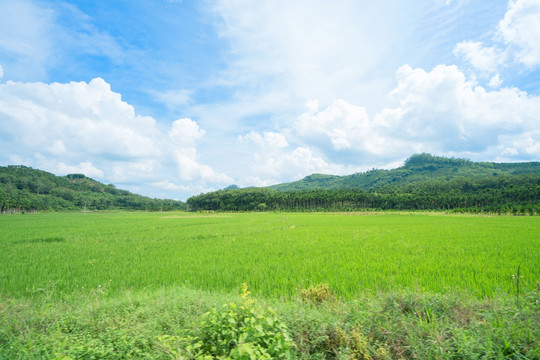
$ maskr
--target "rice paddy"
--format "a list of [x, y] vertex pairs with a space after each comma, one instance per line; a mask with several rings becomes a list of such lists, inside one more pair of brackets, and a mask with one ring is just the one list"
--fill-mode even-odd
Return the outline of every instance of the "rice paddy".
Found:
[[222, 293], [237, 291], [241, 283], [247, 283], [254, 295], [272, 298], [290, 298], [298, 295], [300, 290], [324, 282], [340, 297], [347, 299], [372, 293], [406, 290], [431, 293], [464, 292], [476, 297], [492, 297], [516, 292], [515, 270], [520, 266], [520, 286], [523, 291], [535, 289], [540, 281], [540, 217], [476, 216], [416, 213], [343, 214], [333, 213], [229, 213], [225, 214], [147, 213], [59, 213], [0, 216], [0, 294], [21, 298], [47, 297], [62, 298], [90, 293], [119, 294], [128, 290], [155, 290], [177, 286]]

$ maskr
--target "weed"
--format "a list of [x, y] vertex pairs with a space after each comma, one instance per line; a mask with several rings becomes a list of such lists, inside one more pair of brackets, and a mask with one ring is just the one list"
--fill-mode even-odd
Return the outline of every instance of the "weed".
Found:
[[332, 302], [336, 300], [336, 296], [330, 288], [328, 284], [324, 283], [309, 287], [300, 291], [300, 298], [304, 301], [308, 303], [317, 305], [326, 302]]
[[177, 359], [251, 359], [255, 360], [262, 359], [290, 359], [294, 356], [292, 351], [294, 346], [285, 324], [275, 316], [274, 312], [270, 309], [259, 307], [251, 297], [246, 284], [243, 284], [241, 297], [239, 301], [229, 303], [219, 310], [214, 308], [203, 315], [198, 331], [192, 332], [187, 331], [178, 336], [160, 335], [157, 340], [161, 349], [171, 357]]

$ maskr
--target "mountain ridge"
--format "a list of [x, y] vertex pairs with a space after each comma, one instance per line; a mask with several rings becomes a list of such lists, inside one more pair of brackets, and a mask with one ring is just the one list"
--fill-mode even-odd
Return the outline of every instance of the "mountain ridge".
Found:
[[361, 173], [346, 175], [311, 174], [302, 179], [297, 181], [272, 185], [267, 188], [279, 191], [291, 191], [325, 189], [329, 190], [348, 189], [371, 190], [390, 185], [399, 186], [410, 184], [418, 181], [435, 180], [449, 180], [457, 178], [479, 178], [488, 176], [534, 174], [540, 174], [540, 162], [499, 163], [491, 162], [476, 162], [466, 159], [441, 157], [425, 153], [411, 155], [402, 166], [391, 170], [374, 169]]

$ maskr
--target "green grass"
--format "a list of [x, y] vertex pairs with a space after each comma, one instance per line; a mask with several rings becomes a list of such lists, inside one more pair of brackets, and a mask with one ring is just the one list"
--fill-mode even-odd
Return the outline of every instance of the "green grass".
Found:
[[[340, 214], [265, 213], [228, 214], [136, 213], [61, 213], [0, 216], [0, 359], [169, 359], [159, 339], [169, 335], [197, 334], [204, 313], [238, 298], [240, 283], [247, 283], [259, 305], [274, 308], [276, 316], [286, 325], [295, 344], [295, 355], [302, 359], [540, 359], [540, 304], [539, 300], [540, 262], [540, 217], [477, 216], [418, 213]], [[516, 300], [515, 273], [519, 265], [521, 274], [519, 306]]]
[[127, 290], [150, 289], [179, 285], [197, 289], [227, 292], [237, 289], [245, 281], [256, 296], [279, 297], [294, 297], [304, 287], [326, 282], [339, 296], [350, 299], [367, 292], [406, 290], [439, 293], [458, 291], [481, 297], [515, 293], [515, 285], [512, 276], [520, 264], [523, 277], [520, 284], [523, 291], [534, 289], [540, 279], [540, 217], [494, 217], [392, 213], [376, 215], [354, 214], [250, 213], [242, 214], [122, 213], [54, 214], [0, 216], [0, 292], [17, 297], [30, 297], [53, 293], [59, 297], [92, 291], [115, 293]]
[[[438, 294], [402, 292], [380, 294], [376, 297], [362, 296], [350, 301], [337, 300], [316, 306], [302, 302], [298, 298], [285, 301], [258, 298], [257, 303], [265, 307], [270, 306], [287, 327], [295, 343], [295, 354], [300, 359], [540, 359], [540, 305], [537, 300], [540, 293], [532, 292], [522, 298], [522, 304], [519, 309], [511, 297], [502, 296], [491, 300], [471, 298], [462, 294]], [[199, 291], [177, 286], [153, 291], [127, 291], [113, 297], [95, 293], [67, 302], [44, 298], [39, 301], [16, 299], [0, 296], [0, 359], [171, 359], [163, 349], [160, 339], [164, 336], [174, 336], [199, 330], [204, 314], [212, 308], [222, 309], [221, 305], [239, 299], [238, 295]]]

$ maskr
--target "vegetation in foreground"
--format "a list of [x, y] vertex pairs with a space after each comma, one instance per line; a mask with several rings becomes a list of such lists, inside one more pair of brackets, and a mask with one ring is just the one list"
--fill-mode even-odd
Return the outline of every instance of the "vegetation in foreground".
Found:
[[[216, 358], [253, 359], [269, 358], [340, 359], [540, 359], [539, 242], [540, 218], [532, 217], [411, 214], [253, 213], [249, 214], [131, 213], [97, 213], [79, 214], [53, 213], [0, 216], [0, 358], [13, 359], [212, 359]], [[237, 294], [241, 282], [246, 282], [254, 295]]]
[[[391, 292], [360, 296], [353, 300], [343, 300], [338, 297], [321, 301], [314, 301], [299, 296], [285, 301], [281, 300], [256, 299], [255, 305], [248, 305], [237, 295], [204, 292], [181, 288], [169, 288], [152, 291], [127, 292], [111, 297], [99, 290], [64, 301], [58, 301], [54, 294], [36, 301], [0, 296], [0, 358], [9, 359], [260, 359], [271, 353], [277, 358], [324, 359], [540, 359], [540, 318], [539, 291], [522, 294], [518, 307], [513, 296], [502, 296], [492, 299], [479, 299], [458, 293], [437, 294], [429, 293]], [[247, 306], [236, 312], [235, 306]]]

